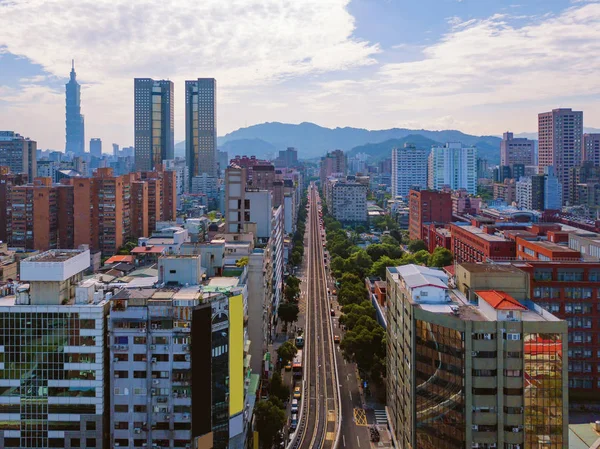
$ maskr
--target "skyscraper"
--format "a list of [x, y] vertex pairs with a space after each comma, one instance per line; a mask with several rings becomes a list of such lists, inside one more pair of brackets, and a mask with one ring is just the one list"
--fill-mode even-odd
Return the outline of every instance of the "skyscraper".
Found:
[[445, 186], [449, 186], [453, 190], [464, 188], [471, 194], [476, 194], [477, 190], [477, 149], [474, 147], [465, 147], [460, 143], [448, 143], [442, 147], [433, 147], [429, 156], [428, 185], [429, 188], [438, 190]]
[[217, 176], [217, 142], [216, 119], [216, 78], [200, 78], [185, 82], [186, 96], [186, 157], [189, 170], [189, 179], [191, 183], [193, 177], [206, 173], [210, 176]]
[[65, 85], [66, 99], [66, 142], [65, 151], [74, 153], [79, 155], [85, 153], [84, 117], [81, 113], [80, 96], [80, 86], [76, 79], [76, 73], [74, 69], [74, 61], [72, 61], [72, 69], [70, 73], [70, 81]]
[[427, 172], [428, 158], [430, 151], [426, 149], [418, 149], [413, 146], [407, 146], [401, 149], [397, 148], [392, 149], [392, 175], [391, 179], [392, 187], [392, 198], [399, 196], [408, 196], [411, 187], [427, 187]]
[[544, 173], [544, 167], [553, 166], [557, 177], [562, 186], [563, 194], [563, 205], [568, 199], [569, 173], [571, 168], [581, 165], [582, 159], [583, 112], [569, 109], [555, 109], [550, 112], [541, 113], [538, 115], [539, 157], [538, 165], [540, 174]]
[[12, 131], [0, 131], [0, 166], [8, 166], [13, 173], [18, 174], [26, 174], [29, 180], [33, 180], [37, 175], [37, 160], [36, 156], [37, 146], [37, 142], [32, 140]]
[[595, 167], [600, 166], [600, 133], [594, 133], [590, 134], [584, 134], [583, 139], [583, 153], [582, 158], [583, 160], [592, 162]]
[[155, 80], [148, 78], [134, 78], [134, 124], [135, 128], [134, 135], [135, 159], [136, 171], [146, 171], [153, 170], [165, 160], [174, 158], [174, 86], [172, 81], [166, 80]]
[[100, 138], [92, 138], [90, 141], [90, 154], [95, 157], [100, 158], [102, 157], [102, 142]]

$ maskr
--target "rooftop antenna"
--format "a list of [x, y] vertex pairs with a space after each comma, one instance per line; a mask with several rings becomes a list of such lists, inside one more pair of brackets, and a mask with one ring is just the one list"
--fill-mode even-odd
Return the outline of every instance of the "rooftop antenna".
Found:
[[74, 59], [72, 59], [72, 70], [74, 70]]

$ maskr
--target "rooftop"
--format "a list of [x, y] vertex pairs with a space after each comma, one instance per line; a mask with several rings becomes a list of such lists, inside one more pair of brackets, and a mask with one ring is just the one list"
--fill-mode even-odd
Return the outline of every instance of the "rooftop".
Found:
[[473, 273], [523, 273], [518, 268], [512, 265], [507, 264], [503, 264], [477, 263], [463, 263], [459, 265], [466, 270]]
[[457, 226], [457, 227], [470, 233], [476, 235], [480, 238], [492, 242], [504, 242], [508, 241], [503, 237], [495, 234], [489, 234], [485, 233], [483, 229], [470, 225], [465, 226]]
[[491, 305], [494, 309], [499, 310], [526, 310], [528, 309], [524, 306], [517, 300], [510, 295], [502, 291], [490, 290], [479, 290], [474, 293]]
[[25, 262], [34, 262], [38, 263], [43, 262], [63, 262], [73, 258], [80, 254], [84, 252], [83, 250], [66, 250], [49, 250], [44, 252], [27, 258], [22, 261]]

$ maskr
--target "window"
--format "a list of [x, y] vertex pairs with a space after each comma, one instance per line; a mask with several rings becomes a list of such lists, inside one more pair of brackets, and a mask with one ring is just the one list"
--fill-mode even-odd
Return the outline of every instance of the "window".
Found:
[[96, 429], [96, 422], [94, 421], [87, 421], [86, 424], [86, 430], [91, 431], [95, 431]]
[[505, 377], [521, 377], [521, 370], [504, 370], [504, 373]]
[[477, 388], [473, 387], [472, 392], [475, 395], [495, 395], [497, 392], [497, 388]]
[[516, 341], [521, 339], [521, 335], [518, 333], [505, 333], [504, 336], [506, 340], [511, 340]]
[[115, 412], [120, 413], [127, 413], [129, 412], [129, 408], [127, 404], [116, 404], [114, 407]]

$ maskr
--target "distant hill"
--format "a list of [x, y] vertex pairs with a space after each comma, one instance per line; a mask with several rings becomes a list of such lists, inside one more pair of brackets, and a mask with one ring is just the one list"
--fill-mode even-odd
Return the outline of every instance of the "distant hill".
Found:
[[413, 145], [418, 148], [429, 148], [440, 143], [426, 138], [420, 135], [410, 135], [400, 139], [390, 139], [383, 142], [373, 144], [371, 143], [355, 147], [348, 152], [348, 156], [354, 156], [359, 153], [364, 153], [370, 156], [374, 162], [375, 161], [391, 157], [392, 148], [401, 148], [408, 144]]
[[[400, 139], [417, 135], [436, 143], [453, 142], [459, 141], [466, 145], [477, 145], [480, 157], [487, 158], [490, 164], [499, 164], [499, 149], [501, 139], [495, 136], [479, 136], [469, 135], [456, 130], [436, 131], [396, 128], [372, 131], [359, 128], [325, 128], [312, 123], [288, 124], [276, 122], [270, 122], [239, 129], [218, 138], [219, 146], [224, 148], [225, 144], [232, 145], [234, 141], [246, 141], [258, 139], [272, 145], [273, 149], [257, 145], [257, 149], [270, 153], [290, 146], [298, 148], [300, 157], [306, 159], [320, 157], [327, 151], [334, 149], [349, 151], [356, 147], [371, 143], [376, 144], [395, 139]], [[259, 157], [264, 157], [266, 153], [255, 153]], [[235, 143], [235, 148], [240, 148], [239, 144]], [[247, 154], [252, 154], [249, 150], [245, 150]]]
[[219, 149], [222, 151], [227, 151], [230, 159], [237, 155], [255, 155], [259, 157], [276, 157], [278, 148], [273, 144], [258, 138], [254, 138], [252, 139], [242, 139], [232, 140], [219, 145]]

